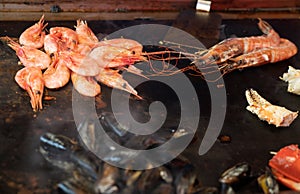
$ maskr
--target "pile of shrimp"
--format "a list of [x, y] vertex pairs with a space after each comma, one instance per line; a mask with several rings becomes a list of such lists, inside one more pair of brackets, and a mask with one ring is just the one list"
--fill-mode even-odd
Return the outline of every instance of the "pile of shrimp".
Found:
[[147, 60], [141, 55], [143, 47], [140, 43], [130, 39], [119, 38], [108, 40], [99, 41], [93, 32], [88, 26], [86, 21], [78, 20], [74, 30], [66, 27], [53, 27], [46, 31], [47, 23], [44, 22], [44, 14], [38, 22], [25, 30], [20, 36], [18, 43], [7, 36], [8, 45], [15, 51], [17, 56], [24, 67], [17, 72], [15, 76], [15, 80], [19, 86], [28, 92], [32, 108], [35, 112], [43, 108], [42, 102], [44, 87], [51, 89], [57, 89], [63, 87], [71, 80], [75, 89], [82, 95], [93, 97], [101, 93], [100, 82], [108, 86], [126, 91], [140, 98], [134, 88], [130, 86], [120, 73], [121, 70], [126, 70], [141, 75], [142, 71], [132, 66], [135, 62]]

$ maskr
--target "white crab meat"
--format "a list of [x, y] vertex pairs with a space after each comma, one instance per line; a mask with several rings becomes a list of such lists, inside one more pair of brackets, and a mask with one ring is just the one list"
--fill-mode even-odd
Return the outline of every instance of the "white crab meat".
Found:
[[288, 92], [294, 93], [295, 94], [300, 95], [300, 70], [296, 69], [291, 66], [289, 66], [288, 71], [287, 73], [284, 73], [282, 77], [279, 78], [283, 80], [283, 81], [288, 82]]
[[274, 124], [277, 127], [288, 127], [294, 120], [298, 115], [298, 112], [293, 112], [283, 107], [275, 105], [273, 105], [258, 94], [255, 90], [251, 89], [248, 90], [246, 90], [246, 98], [249, 104], [250, 105], [246, 107], [246, 109], [259, 117], [259, 119], [266, 121], [270, 124]]

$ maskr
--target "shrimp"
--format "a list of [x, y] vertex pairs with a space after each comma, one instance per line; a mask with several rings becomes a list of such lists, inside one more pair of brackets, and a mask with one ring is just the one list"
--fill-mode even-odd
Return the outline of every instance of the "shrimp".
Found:
[[46, 69], [50, 64], [51, 63], [51, 59], [47, 54], [42, 51], [35, 48], [26, 46], [22, 46], [16, 42], [11, 39], [9, 39], [9, 41], [8, 46], [9, 46], [14, 50], [16, 51], [16, 55], [17, 55], [21, 62], [24, 66], [33, 67], [38, 67], [42, 69]]
[[50, 29], [50, 34], [54, 35], [55, 36], [61, 40], [61, 42], [60, 49], [63, 50], [67, 51], [71, 49], [71, 50], [75, 49], [78, 43], [78, 38], [77, 33], [73, 30], [69, 28], [65, 27], [53, 27], [51, 28]]
[[30, 100], [33, 111], [36, 111], [42, 109], [42, 99], [44, 87], [44, 82], [41, 69], [36, 67], [24, 67], [24, 68], [18, 71], [15, 76], [15, 80], [21, 88], [27, 91], [31, 99], [32, 100]]
[[81, 76], [74, 72], [71, 72], [71, 78], [74, 88], [81, 94], [85, 96], [93, 97], [101, 93], [101, 88], [100, 86], [94, 78], [90, 76]]
[[275, 63], [289, 58], [293, 56], [297, 53], [297, 47], [293, 43], [286, 39], [281, 38], [281, 40], [279, 46], [275, 47], [263, 48], [259, 50], [255, 51], [233, 58], [230, 59], [223, 64], [220, 65], [220, 68], [221, 72], [226, 73], [236, 69], [242, 69], [244, 68], [258, 66], [263, 65], [269, 63]]
[[72, 71], [79, 75], [86, 76], [96, 76], [100, 71], [99, 65], [97, 61], [91, 57], [87, 55], [85, 55], [75, 52], [61, 52], [61, 54], [69, 57], [71, 62], [70, 63], [66, 63], [66, 66]]
[[245, 108], [252, 113], [258, 115], [259, 119], [267, 121], [269, 124], [273, 124], [277, 127], [288, 127], [294, 120], [298, 115], [298, 112], [293, 112], [283, 107], [274, 105], [269, 102], [259, 95], [255, 90], [251, 89], [248, 89], [245, 94], [247, 100], [249, 104], [250, 105]]
[[47, 25], [47, 24], [48, 23], [44, 24], [44, 16], [43, 14], [38, 23], [36, 23], [32, 26], [27, 29], [20, 35], [19, 40], [20, 44], [31, 47], [36, 48], [42, 48], [44, 43], [45, 32], [43, 31], [44, 29]]
[[51, 64], [43, 74], [43, 76], [44, 82], [46, 87], [50, 89], [54, 89], [59, 88], [64, 86], [69, 82], [70, 78], [70, 72], [69, 68], [64, 64], [69, 63], [71, 63], [71, 61], [67, 61], [71, 59], [62, 55], [57, 57], [57, 54], [54, 58], [52, 63]]
[[97, 61], [100, 66], [100, 67], [105, 68], [119, 67], [127, 65], [131, 65], [136, 62], [146, 60], [143, 56], [133, 51], [137, 48], [127, 49], [123, 47], [118, 47], [104, 44], [102, 45], [98, 45], [90, 52], [89, 56]]
[[78, 36], [78, 40], [79, 44], [82, 44], [93, 45], [99, 42], [98, 38], [96, 36], [93, 32], [88, 26], [86, 21], [81, 20], [77, 20], [77, 26], [75, 26], [76, 30], [75, 30]]
[[80, 54], [83, 55], [87, 55], [91, 52], [92, 48], [92, 47], [86, 44], [78, 44], [76, 49], [75, 52]]
[[122, 75], [118, 73], [118, 70], [110, 69], [102, 69], [98, 75], [96, 76], [95, 77], [96, 80], [110, 87], [119, 89], [125, 91], [134, 95], [140, 99], [142, 99], [143, 98], [139, 96], [137, 91], [125, 80], [123, 79]]
[[280, 45], [280, 37], [276, 31], [266, 22], [260, 19], [258, 25], [261, 30], [264, 34], [263, 36], [257, 36], [238, 38], [230, 38], [223, 41], [215, 45], [208, 50], [199, 52], [199, 59], [203, 65], [208, 65], [214, 63], [218, 64], [224, 62], [229, 59], [236, 56], [254, 51], [263, 48], [274, 47]]
[[101, 41], [97, 44], [99, 46], [104, 45], [108, 45], [113, 47], [117, 47], [126, 49], [132, 52], [132, 54], [141, 55], [143, 50], [143, 46], [138, 42], [134, 40], [130, 39], [120, 38], [116, 38], [114, 39], [113, 39]]
[[59, 38], [52, 34], [47, 34], [44, 39], [44, 49], [47, 54], [51, 56], [51, 55], [59, 52], [59, 40], [60, 42]]

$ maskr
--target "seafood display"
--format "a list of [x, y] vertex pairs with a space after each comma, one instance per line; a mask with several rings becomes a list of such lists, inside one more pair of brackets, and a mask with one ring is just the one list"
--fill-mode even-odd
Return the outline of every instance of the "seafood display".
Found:
[[[121, 38], [99, 41], [93, 32], [88, 26], [86, 21], [78, 20], [74, 30], [66, 27], [51, 27], [48, 34], [46, 34], [44, 19], [44, 14], [37, 23], [27, 29], [20, 35], [18, 43], [9, 38], [5, 38], [9, 46], [14, 50], [22, 65], [26, 67], [33, 67], [38, 68], [42, 71], [42, 76], [30, 76], [31, 82], [26, 84], [32, 84], [34, 80], [44, 86], [49, 89], [57, 89], [63, 87], [71, 80], [75, 89], [81, 94], [85, 96], [93, 97], [101, 93], [100, 83], [131, 93], [141, 99], [137, 92], [122, 76], [122, 71], [128, 70], [132, 73], [136, 73], [142, 75], [140, 71], [136, 68], [125, 67], [139, 61], [147, 60], [142, 55], [143, 46], [136, 41], [128, 39]], [[32, 106], [34, 111], [42, 110], [42, 99], [43, 91], [39, 91], [39, 96], [38, 107], [31, 92], [30, 94]], [[18, 73], [16, 80], [22, 89], [28, 90], [20, 81], [20, 76], [25, 76], [24, 73]], [[27, 72], [34, 68], [27, 68]], [[41, 86], [39, 89], [43, 89]]]
[[[57, 181], [54, 176], [47, 179], [47, 186], [52, 185], [47, 191], [58, 189], [58, 193], [83, 193], [87, 194], [112, 193], [116, 194], [127, 193], [204, 194], [229, 194], [249, 192], [256, 190], [266, 194], [277, 194], [288, 189], [300, 191], [299, 162], [300, 150], [296, 144], [285, 146], [277, 152], [273, 152], [267, 167], [261, 164], [262, 155], [267, 156], [270, 149], [286, 143], [284, 131], [276, 127], [291, 127], [287, 129], [293, 137], [297, 127], [292, 124], [298, 116], [297, 106], [289, 105], [296, 108], [292, 111], [280, 105], [274, 105], [253, 89], [247, 89], [242, 102], [248, 102], [246, 109], [258, 117], [257, 122], [260, 129], [260, 119], [272, 125], [261, 134], [253, 133], [258, 140], [268, 136], [277, 141], [264, 150], [255, 146], [248, 148], [257, 151], [257, 158], [253, 159], [253, 154], [235, 153], [234, 147], [238, 144], [237, 139], [244, 140], [244, 136], [251, 134], [247, 128], [236, 135], [233, 128], [226, 126], [215, 143], [215, 150], [197, 161], [198, 154], [192, 155], [197, 145], [193, 144], [188, 152], [159, 167], [152, 168], [146, 156], [142, 161], [150, 167], [146, 170], [131, 170], [129, 166], [137, 164], [129, 158], [132, 153], [118, 151], [112, 146], [105, 147], [98, 142], [106, 143], [104, 138], [97, 131], [95, 122], [99, 122], [104, 128], [106, 135], [117, 144], [133, 150], [148, 150], [157, 148], [172, 138], [179, 141], [186, 138], [195, 137], [191, 143], [199, 143], [199, 137], [205, 133], [204, 129], [210, 117], [202, 112], [196, 138], [189, 127], [176, 129], [176, 122], [173, 113], [169, 115], [167, 122], [151, 135], [137, 135], [130, 131], [131, 123], [119, 124], [114, 117], [114, 113], [96, 105], [98, 116], [96, 121], [89, 118], [82, 118], [82, 123], [73, 132], [64, 122], [74, 123], [73, 117], [66, 114], [62, 117], [46, 115], [51, 108], [42, 113], [40, 118], [35, 117], [36, 121], [25, 122], [23, 127], [31, 127], [40, 139], [38, 150], [42, 161], [35, 162], [47, 173], [50, 164], [60, 173], [65, 174]], [[209, 74], [218, 71], [223, 75], [234, 70], [278, 62], [294, 56], [297, 52], [297, 47], [290, 40], [283, 38], [266, 22], [260, 19], [258, 25], [264, 35], [258, 36], [231, 38], [227, 39], [206, 50], [193, 53], [183, 53], [179, 57], [177, 51], [148, 52], [139, 42], [130, 39], [120, 38], [100, 41], [89, 27], [86, 21], [78, 20], [74, 29], [63, 27], [48, 27], [43, 15], [38, 22], [23, 32], [18, 39], [6, 38], [8, 50], [13, 50], [22, 65], [14, 77], [17, 84], [29, 94], [32, 110], [35, 112], [48, 107], [47, 103], [43, 104], [43, 96], [51, 90], [57, 92], [71, 82], [75, 90], [82, 95], [89, 97], [99, 96], [104, 90], [102, 85], [117, 89], [139, 99], [129, 106], [134, 109], [134, 118], [138, 117], [152, 118], [150, 113], [141, 109], [149, 111], [147, 89], [138, 91], [122, 75], [124, 71], [146, 78], [152, 76], [134, 66], [142, 60], [159, 76], [171, 75], [177, 73], [177, 69], [166, 69], [169, 73], [151, 66], [151, 60], [167, 60], [174, 60], [188, 59], [188, 67], [183, 67], [180, 72], [197, 69], [190, 66], [197, 66], [201, 74]], [[289, 65], [288, 71], [279, 78], [288, 83], [288, 92], [300, 95], [300, 70]], [[252, 129], [258, 126], [250, 113], [234, 115], [233, 119], [245, 119], [237, 125], [246, 122]], [[195, 87], [201, 94], [203, 86], [193, 76], [190, 80], [195, 81]], [[229, 107], [228, 112], [242, 111], [247, 112], [243, 107]], [[169, 151], [156, 155], [157, 161], [171, 153]], [[234, 86], [242, 91], [249, 86], [247, 80], [244, 85]], [[116, 167], [120, 163], [128, 163], [128, 170]], [[104, 153], [105, 162], [96, 156], [97, 152]], [[150, 92], [160, 92], [161, 88], [148, 88]], [[248, 141], [240, 150], [247, 152]], [[0, 171], [0, 183], [6, 178]], [[219, 165], [215, 170], [208, 169], [215, 164]], [[147, 107], [140, 108], [136, 103], [141, 103]], [[210, 103], [206, 103], [202, 108], [207, 109]], [[5, 124], [13, 121], [4, 118]], [[259, 88], [263, 95], [269, 94]], [[29, 180], [37, 186], [37, 181]], [[205, 177], [209, 173], [214, 174], [210, 177]], [[224, 87], [224, 83], [215, 88]], [[60, 126], [65, 130], [60, 133]], [[44, 128], [43, 123], [50, 126]], [[226, 122], [233, 120], [228, 117]], [[233, 96], [233, 92], [226, 93]], [[283, 87], [284, 83], [276, 88]], [[170, 96], [165, 97], [170, 101]], [[25, 137], [30, 140], [35, 138]], [[18, 100], [24, 100], [23, 96]], [[63, 123], [53, 123], [58, 121]]]
[[275, 105], [272, 104], [259, 95], [256, 90], [250, 89], [245, 91], [245, 93], [247, 101], [249, 105], [246, 108], [246, 109], [259, 117], [259, 119], [266, 121], [270, 124], [272, 124], [276, 126], [277, 127], [288, 127], [294, 120], [298, 115], [298, 112], [293, 112], [283, 107]]
[[274, 174], [277, 180], [286, 186], [296, 191], [300, 191], [300, 150], [296, 144], [291, 144], [280, 149], [273, 157], [269, 162], [269, 166], [271, 167]]
[[282, 75], [283, 76], [279, 78], [283, 80], [283, 81], [288, 82], [288, 87], [287, 91], [294, 94], [300, 95], [300, 70], [293, 68], [295, 67], [289, 66], [288, 71]]
[[[85, 21], [78, 20], [74, 30], [66, 27], [51, 27], [48, 34], [45, 33], [44, 15], [39, 22], [30, 27], [22, 33], [19, 39], [20, 44], [8, 38], [8, 45], [15, 50], [18, 57], [22, 65], [38, 67], [44, 71], [43, 75], [45, 82], [45, 87], [49, 89], [56, 89], [64, 86], [71, 80], [75, 89], [82, 95], [93, 97], [101, 93], [100, 85], [99, 83], [125, 91], [141, 99], [137, 92], [123, 77], [121, 73], [125, 71], [141, 76], [145, 77], [140, 70], [132, 66], [135, 63], [141, 61], [148, 61], [155, 58], [158, 53], [168, 53], [171, 51], [155, 52], [143, 52], [143, 46], [135, 40], [120, 38], [99, 41]], [[265, 21], [259, 19], [258, 26], [265, 35], [259, 36], [227, 39], [206, 50], [195, 53], [183, 53], [187, 56], [179, 56], [178, 59], [193, 58], [193, 64], [196, 64], [201, 74], [212, 73], [218, 71], [224, 74], [236, 69], [240, 69], [253, 66], [257, 66], [269, 63], [273, 63], [290, 58], [297, 53], [297, 48], [293, 43], [286, 39], [280, 37], [276, 31]], [[195, 67], [187, 67], [182, 69], [183, 71], [191, 68], [195, 71]], [[168, 60], [168, 57], [163, 57], [157, 60]], [[168, 75], [163, 72], [159, 72], [160, 75]], [[169, 74], [177, 73], [176, 71]], [[32, 34], [35, 36], [28, 36]]]

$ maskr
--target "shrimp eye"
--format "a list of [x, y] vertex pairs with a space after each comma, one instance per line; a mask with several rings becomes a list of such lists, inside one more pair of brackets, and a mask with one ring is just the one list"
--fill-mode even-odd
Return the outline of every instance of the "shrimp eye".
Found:
[[218, 55], [212, 55], [211, 58], [212, 56], [212, 60], [220, 60], [220, 56]]
[[40, 95], [42, 93], [38, 90], [36, 91], [35, 92], [36, 95]]
[[132, 54], [135, 55], [137, 53], [134, 51], [132, 51]]

